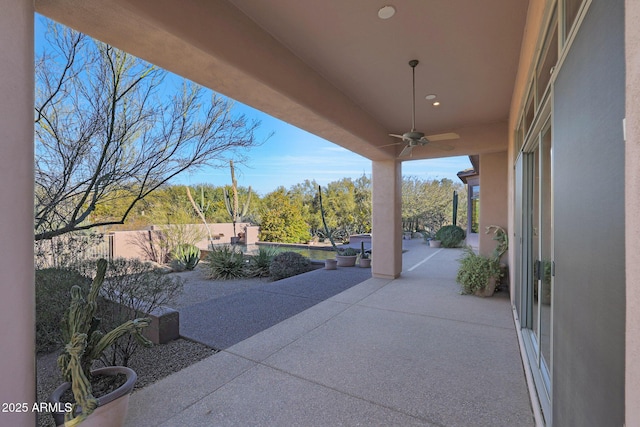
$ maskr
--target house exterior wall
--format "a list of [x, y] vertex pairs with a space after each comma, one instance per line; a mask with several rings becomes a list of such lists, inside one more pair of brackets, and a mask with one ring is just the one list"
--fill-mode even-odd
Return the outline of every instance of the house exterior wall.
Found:
[[627, 0], [625, 4], [626, 34], [625, 40], [626, 60], [626, 146], [625, 189], [626, 221], [625, 225], [626, 247], [626, 366], [625, 374], [626, 378], [625, 394], [626, 405], [626, 426], [640, 425], [640, 358], [640, 285], [640, 251], [638, 247], [640, 243], [640, 176], [640, 101], [640, 41], [640, 3], [636, 0]]
[[[33, 138], [33, 67], [34, 17], [33, 2], [28, 0], [2, 2], [0, 17], [0, 91], [2, 98], [0, 105], [0, 170], [4, 179], [0, 179], [0, 194], [2, 198], [0, 205], [0, 233], [3, 247], [0, 265], [0, 339], [2, 346], [0, 353], [0, 402], [5, 403], [33, 402], [35, 397], [35, 316], [32, 197], [34, 189]], [[35, 414], [30, 411], [24, 412], [5, 412], [0, 414], [3, 425], [26, 426], [35, 424]]]
[[[508, 207], [507, 203], [508, 179], [508, 164], [507, 151], [504, 152], [485, 154], [480, 155], [480, 224], [478, 236], [479, 236], [479, 253], [489, 256], [495, 248], [496, 243], [493, 239], [493, 234], [489, 234], [485, 233], [487, 225], [498, 225], [508, 230]], [[503, 261], [507, 260], [506, 256]]]

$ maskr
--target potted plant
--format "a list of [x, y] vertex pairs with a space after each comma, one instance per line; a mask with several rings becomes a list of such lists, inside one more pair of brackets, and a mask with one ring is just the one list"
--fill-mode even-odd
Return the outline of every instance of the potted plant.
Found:
[[492, 296], [495, 291], [497, 284], [502, 276], [504, 269], [500, 264], [500, 260], [508, 248], [508, 236], [505, 230], [501, 226], [492, 225], [486, 227], [486, 233], [494, 232], [494, 236], [493, 240], [497, 240], [497, 245], [490, 257], [486, 257], [475, 253], [470, 247], [466, 248], [464, 257], [460, 261], [460, 268], [457, 274], [456, 281], [463, 286], [462, 294], [474, 294], [478, 296]]
[[358, 256], [358, 252], [352, 248], [348, 247], [346, 248], [338, 248], [336, 256], [337, 266], [342, 267], [346, 267], [355, 266], [356, 261]]
[[371, 260], [369, 256], [369, 253], [365, 251], [364, 244], [363, 240], [361, 243], [361, 248], [359, 260], [359, 266], [362, 268], [370, 268], [371, 266]]
[[[130, 334], [146, 347], [153, 345], [148, 339], [142, 336], [142, 329], [150, 324], [150, 318], [141, 318], [127, 321], [108, 333], [104, 333], [99, 330], [100, 319], [96, 318], [97, 300], [106, 273], [107, 261], [102, 259], [97, 262], [97, 272], [85, 300], [80, 286], [72, 286], [71, 291], [71, 302], [61, 322], [63, 340], [67, 343], [58, 359], [58, 364], [65, 382], [54, 391], [49, 400], [57, 406], [66, 409], [66, 412], [52, 413], [57, 425], [75, 426], [80, 423], [84, 426], [123, 426], [129, 396], [136, 379], [136, 373], [128, 367], [109, 367], [91, 370], [92, 366], [114, 342], [126, 334]], [[117, 376], [124, 377], [120, 384], [110, 385], [114, 389], [101, 397], [97, 391], [97, 383], [113, 383]], [[73, 395], [73, 402], [62, 402], [61, 397], [69, 388]]]
[[466, 247], [464, 256], [460, 260], [460, 267], [457, 273], [456, 280], [462, 287], [462, 294], [472, 294], [485, 297], [493, 295], [498, 280], [501, 272], [499, 263], [492, 257], [486, 257], [475, 253], [471, 247]]

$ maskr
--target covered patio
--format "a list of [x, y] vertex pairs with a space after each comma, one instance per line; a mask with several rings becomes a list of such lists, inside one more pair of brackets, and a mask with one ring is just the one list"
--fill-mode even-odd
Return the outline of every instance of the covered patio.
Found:
[[[315, 426], [338, 425], [507, 426], [535, 426], [508, 295], [505, 291], [484, 299], [460, 294], [455, 279], [461, 249], [431, 249], [420, 239], [404, 240], [403, 275], [396, 280], [372, 278], [266, 330], [132, 395], [126, 425], [131, 427], [187, 425], [191, 426], [286, 425]], [[334, 271], [324, 271], [325, 275], [338, 274]]]
[[[485, 349], [490, 353], [524, 331], [525, 366], [532, 367], [546, 425], [640, 425], [640, 249], [640, 77], [640, 3], [634, 0], [583, 0], [395, 1], [393, 15], [383, 2], [330, 0], [320, 2], [243, 0], [21, 0], [4, 2], [0, 22], [0, 194], [2, 198], [0, 209], [0, 295], [2, 402], [32, 402], [35, 395], [34, 343], [33, 192], [34, 13], [42, 14], [371, 159], [372, 163], [372, 246], [376, 254], [371, 280], [358, 287], [364, 294], [326, 302], [343, 308], [309, 323], [311, 329], [297, 332], [291, 324], [280, 325], [296, 337], [291, 343], [264, 342], [266, 350], [255, 355], [240, 350], [220, 356], [244, 367], [230, 378], [221, 378], [215, 396], [221, 400], [241, 389], [245, 371], [268, 391], [278, 387], [294, 389], [303, 385], [339, 407], [352, 404], [384, 416], [412, 417], [413, 422], [441, 425], [437, 414], [447, 414], [447, 403], [432, 408], [422, 404], [445, 394], [459, 399], [462, 414], [481, 413], [480, 405], [464, 411], [466, 388], [449, 388], [430, 363], [467, 354], [458, 350], [468, 343], [498, 343]], [[420, 299], [421, 285], [430, 281], [429, 260], [410, 271], [413, 262], [402, 254], [401, 203], [402, 164], [408, 160], [478, 154], [480, 168], [479, 251], [488, 254], [493, 248], [491, 236], [483, 233], [487, 225], [500, 225], [513, 237], [508, 257], [512, 299], [475, 301], [475, 305], [504, 303], [501, 327], [484, 317], [446, 317], [455, 312], [426, 311], [434, 301], [446, 308], [457, 295], [443, 296], [436, 282], [433, 294]], [[401, 156], [408, 142], [388, 136], [411, 131], [411, 59], [421, 61], [416, 70], [416, 132], [456, 135], [448, 152], [428, 143], [416, 145], [409, 156]], [[395, 366], [410, 385], [416, 372], [423, 389], [409, 387], [406, 401], [396, 400], [404, 389], [397, 383], [385, 396], [383, 380], [368, 373], [384, 373], [387, 349], [397, 349]], [[352, 389], [331, 373], [326, 346], [333, 346], [360, 385]], [[382, 336], [361, 336], [367, 346], [356, 350], [347, 345], [355, 324], [368, 321], [393, 341], [387, 346]], [[482, 389], [482, 373], [496, 370], [478, 368], [463, 372], [474, 360], [459, 360], [460, 372], [451, 372]], [[34, 413], [1, 413], [1, 424], [33, 426]], [[261, 409], [286, 418], [283, 402], [265, 399]], [[348, 364], [350, 355], [366, 355], [373, 369]], [[549, 310], [536, 299], [545, 280], [549, 283]], [[307, 343], [316, 366], [291, 356], [302, 355], [301, 343]], [[306, 413], [290, 414], [289, 421], [314, 411], [316, 398], [307, 400]], [[440, 323], [453, 327], [447, 337], [429, 325]], [[514, 370], [523, 358], [514, 350], [507, 361]], [[208, 383], [200, 396], [203, 405], [212, 391]], [[178, 408], [172, 415], [184, 417], [197, 413]], [[188, 400], [191, 389], [182, 388], [175, 393]], [[429, 385], [445, 387], [432, 395]], [[251, 407], [232, 416], [247, 416]], [[515, 330], [511, 314], [517, 312]]]

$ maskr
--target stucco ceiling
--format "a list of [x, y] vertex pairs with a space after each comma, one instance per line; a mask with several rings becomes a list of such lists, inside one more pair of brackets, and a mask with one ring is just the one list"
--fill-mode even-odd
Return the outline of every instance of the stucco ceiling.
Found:
[[[388, 2], [376, 0], [180, 0], [35, 0], [39, 12], [216, 90], [373, 159], [394, 158], [402, 147], [378, 147], [394, 142], [387, 134], [407, 132], [411, 127], [411, 71], [407, 61], [417, 59], [421, 62], [416, 69], [416, 128], [426, 133], [458, 132], [462, 138], [451, 143], [455, 150], [444, 153], [434, 149], [413, 150], [416, 157], [434, 157], [492, 151], [506, 148], [506, 124], [515, 79], [528, 4], [528, 0], [392, 0]], [[386, 21], [377, 17], [378, 8], [391, 3], [396, 9], [396, 15]], [[435, 107], [424, 98], [428, 94], [435, 94], [442, 105]]]

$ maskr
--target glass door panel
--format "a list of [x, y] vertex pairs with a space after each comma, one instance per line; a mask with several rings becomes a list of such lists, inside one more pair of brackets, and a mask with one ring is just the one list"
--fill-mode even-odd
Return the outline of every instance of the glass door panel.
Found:
[[[539, 247], [539, 259], [538, 292], [540, 328], [539, 333], [541, 356], [541, 369], [545, 372], [551, 360], [551, 313], [552, 291], [552, 229], [551, 204], [552, 200], [551, 183], [551, 129], [549, 125], [542, 132], [539, 149], [540, 157], [540, 199], [539, 228], [540, 232]], [[549, 383], [546, 388], [549, 389]]]
[[532, 294], [531, 301], [533, 305], [532, 310], [532, 323], [531, 327], [536, 335], [535, 343], [537, 348], [539, 345], [538, 337], [540, 336], [539, 313], [539, 292], [537, 280], [539, 262], [538, 264], [540, 243], [540, 230], [539, 228], [540, 218], [540, 155], [539, 149], [537, 146], [533, 154], [533, 170], [532, 168], [533, 177], [531, 183], [532, 187], [531, 222], [532, 229], [531, 236], [531, 243], [530, 262], [532, 266], [531, 272], [534, 276], [530, 278], [532, 285], [531, 290]]

